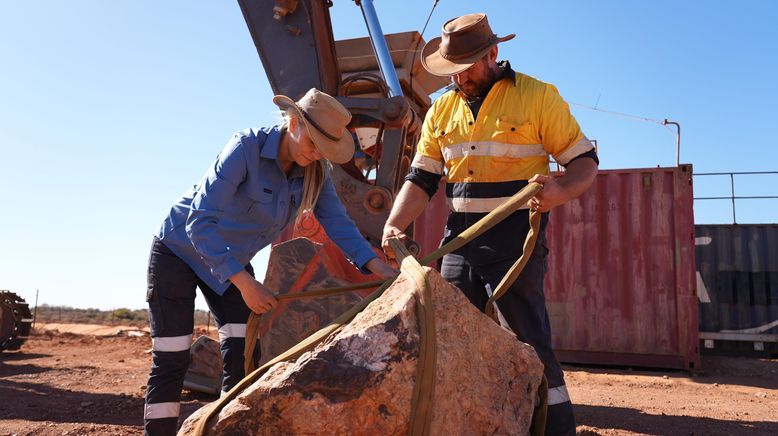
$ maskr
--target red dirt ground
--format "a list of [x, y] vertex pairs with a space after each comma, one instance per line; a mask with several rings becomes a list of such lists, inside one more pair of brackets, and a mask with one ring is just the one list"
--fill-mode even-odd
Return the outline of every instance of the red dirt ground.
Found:
[[[716, 358], [703, 358], [703, 373], [692, 375], [682, 372], [565, 366], [569, 390], [575, 406], [579, 434], [588, 435], [778, 435], [778, 360]], [[150, 339], [146, 337], [104, 337], [48, 332], [35, 334], [23, 346], [21, 352], [3, 353], [0, 357], [0, 435], [142, 435], [142, 413], [146, 379], [150, 364]], [[215, 397], [184, 391], [182, 410], [186, 416]]]

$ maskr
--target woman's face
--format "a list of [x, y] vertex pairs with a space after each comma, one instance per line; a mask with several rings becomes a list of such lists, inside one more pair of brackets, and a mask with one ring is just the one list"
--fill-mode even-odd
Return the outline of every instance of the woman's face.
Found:
[[320, 160], [322, 156], [312, 141], [305, 124], [297, 119], [293, 119], [290, 126], [290, 131], [293, 131], [289, 145], [290, 158], [301, 167], [305, 167], [314, 162]]

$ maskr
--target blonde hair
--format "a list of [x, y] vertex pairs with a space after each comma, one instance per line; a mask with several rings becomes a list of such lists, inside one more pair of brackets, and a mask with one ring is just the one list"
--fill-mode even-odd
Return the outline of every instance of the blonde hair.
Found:
[[[313, 162], [305, 167], [304, 172], [303, 189], [301, 202], [297, 214], [298, 217], [306, 213], [312, 213], [322, 189], [324, 182], [324, 175], [325, 165], [330, 166], [329, 162], [322, 158], [318, 161]], [[298, 122], [298, 126], [302, 126], [302, 128], [307, 128], [299, 113], [294, 108], [288, 108], [281, 113], [285, 121], [284, 124], [288, 131], [291, 118], [295, 118]]]

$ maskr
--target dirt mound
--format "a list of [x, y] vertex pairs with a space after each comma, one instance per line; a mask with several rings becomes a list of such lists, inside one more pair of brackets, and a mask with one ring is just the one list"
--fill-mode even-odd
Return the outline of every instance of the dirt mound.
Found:
[[130, 332], [141, 335], [149, 335], [149, 327], [142, 328], [133, 326], [119, 325], [114, 326], [94, 324], [79, 324], [57, 323], [43, 323], [35, 325], [35, 330], [39, 332], [49, 331], [63, 333], [69, 333], [79, 335], [106, 336], [110, 336], [131, 335]]

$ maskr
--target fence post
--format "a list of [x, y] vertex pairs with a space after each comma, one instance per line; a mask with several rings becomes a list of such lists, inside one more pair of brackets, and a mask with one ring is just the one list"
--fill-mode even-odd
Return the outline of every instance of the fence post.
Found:
[[732, 204], [733, 220], [733, 224], [737, 224], [736, 220], [735, 201], [734, 180], [734, 173], [730, 173], [731, 185], [731, 198]]

